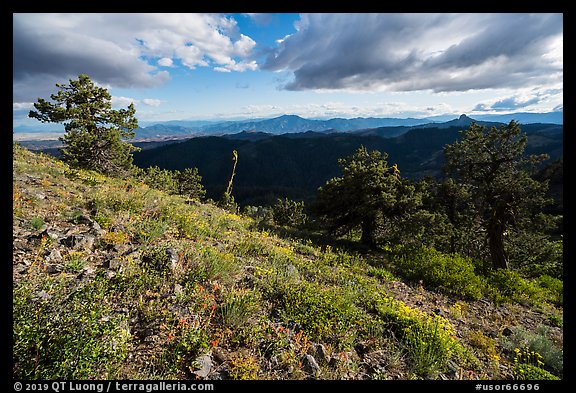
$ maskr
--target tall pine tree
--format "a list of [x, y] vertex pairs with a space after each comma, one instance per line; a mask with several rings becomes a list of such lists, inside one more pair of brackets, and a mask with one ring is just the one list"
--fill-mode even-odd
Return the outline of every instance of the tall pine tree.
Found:
[[549, 157], [545, 155], [535, 156], [524, 155], [528, 135], [522, 133], [518, 122], [512, 121], [507, 125], [489, 128], [473, 123], [470, 128], [461, 132], [461, 139], [443, 148], [447, 164], [446, 169], [455, 174], [460, 181], [470, 186], [469, 191], [486, 234], [491, 261], [494, 268], [508, 268], [508, 256], [505, 249], [505, 238], [507, 231], [526, 210], [541, 207], [545, 201], [546, 185], [532, 179], [528, 171], [529, 164], [535, 164]]
[[34, 105], [37, 111], [30, 111], [29, 116], [43, 122], [63, 123], [65, 127], [65, 135], [59, 139], [65, 144], [62, 150], [63, 160], [75, 167], [94, 170], [105, 174], [118, 175], [126, 173], [132, 166], [132, 152], [139, 149], [124, 140], [135, 136], [134, 131], [138, 126], [134, 105], [130, 104], [127, 109], [112, 109], [111, 96], [107, 89], [95, 85], [87, 75], [81, 74], [77, 80], [70, 80], [68, 85], [62, 84], [56, 84], [60, 91], [50, 96], [53, 103], [41, 98]]

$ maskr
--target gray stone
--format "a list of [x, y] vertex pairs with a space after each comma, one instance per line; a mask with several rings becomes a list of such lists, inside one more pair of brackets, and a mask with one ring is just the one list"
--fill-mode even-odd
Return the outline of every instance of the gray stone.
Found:
[[46, 272], [49, 274], [57, 274], [63, 271], [64, 269], [64, 265], [60, 264], [47, 264], [46, 267]]
[[54, 241], [58, 240], [62, 235], [60, 233], [46, 229], [43, 233], [45, 235]]
[[199, 369], [192, 372], [197, 376], [202, 378], [206, 378], [210, 372], [210, 371], [212, 367], [212, 360], [209, 354], [207, 354], [199, 357], [194, 360], [198, 364], [199, 368]]
[[317, 358], [321, 360], [320, 361], [327, 363], [329, 362], [330, 358], [327, 351], [325, 346], [322, 344], [317, 344], [316, 346], [315, 353]]
[[72, 234], [59, 241], [64, 245], [68, 247], [72, 248], [76, 250], [92, 250], [94, 246], [95, 238], [93, 235], [87, 234]]
[[23, 239], [19, 238], [21, 239], [14, 239], [13, 242], [13, 249], [21, 250], [26, 251], [33, 251], [34, 248], [31, 246], [27, 240]]
[[103, 236], [106, 232], [106, 231], [102, 229], [100, 225], [96, 221], [92, 221], [91, 224], [91, 228], [90, 233], [91, 233], [97, 236]]
[[47, 300], [45, 301], [52, 299], [52, 295], [49, 294], [43, 290], [37, 292], [35, 298], [39, 300]]
[[320, 374], [321, 370], [320, 367], [315, 359], [312, 355], [306, 353], [305, 358], [303, 364], [303, 370], [308, 373], [316, 377]]
[[111, 270], [116, 271], [120, 271], [123, 265], [123, 263], [120, 259], [116, 258], [109, 260], [105, 263], [105, 267], [106, 267]]
[[24, 274], [28, 271], [28, 267], [26, 265], [22, 263], [19, 263], [13, 267], [14, 272], [15, 272], [19, 274]]
[[169, 257], [169, 262], [170, 270], [175, 273], [178, 267], [178, 259], [179, 261], [178, 254], [171, 248], [167, 248], [166, 251]]
[[57, 249], [53, 249], [50, 253], [46, 258], [47, 261], [53, 263], [58, 263], [62, 261], [62, 257], [60, 251]]

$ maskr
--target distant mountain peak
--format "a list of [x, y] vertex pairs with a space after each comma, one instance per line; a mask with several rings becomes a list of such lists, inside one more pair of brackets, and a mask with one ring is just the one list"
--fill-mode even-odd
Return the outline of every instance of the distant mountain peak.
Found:
[[461, 114], [458, 120], [462, 121], [463, 120], [474, 120], [472, 119], [465, 114]]

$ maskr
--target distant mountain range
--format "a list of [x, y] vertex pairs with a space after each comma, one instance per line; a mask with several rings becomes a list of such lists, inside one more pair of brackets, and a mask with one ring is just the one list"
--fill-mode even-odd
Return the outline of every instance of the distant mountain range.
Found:
[[[472, 119], [465, 115], [460, 116], [446, 115], [423, 118], [390, 118], [360, 117], [349, 119], [342, 118], [320, 119], [306, 119], [296, 115], [283, 115], [275, 118], [228, 121], [186, 120], [174, 120], [157, 123], [140, 127], [135, 130], [135, 140], [183, 139], [188, 137], [233, 134], [245, 131], [250, 132], [261, 132], [278, 135], [289, 133], [299, 133], [309, 131], [329, 133], [334, 132], [359, 132], [368, 135], [374, 135], [394, 137], [414, 127], [437, 127], [468, 126]], [[556, 124], [563, 125], [563, 112], [550, 112], [546, 113], [519, 113], [499, 115], [474, 115], [474, 119], [481, 124], [488, 125], [498, 123], [507, 123], [511, 120], [515, 120], [522, 124], [541, 123]], [[56, 140], [58, 136], [58, 128], [63, 134], [63, 126], [56, 124], [42, 125], [42, 132], [30, 126], [21, 126], [13, 127], [13, 139], [18, 141], [47, 140]]]
[[[455, 119], [447, 116], [426, 118], [365, 118], [361, 117], [349, 119], [341, 118], [333, 118], [325, 120], [315, 119], [306, 119], [296, 115], [283, 115], [276, 118], [239, 121], [228, 121], [215, 123], [206, 121], [171, 121], [150, 125], [136, 130], [136, 139], [151, 139], [169, 135], [174, 136], [201, 136], [234, 134], [245, 131], [252, 132], [263, 132], [277, 135], [289, 133], [299, 133], [308, 131], [321, 132], [352, 132], [362, 130], [372, 130], [384, 127], [437, 127], [468, 126], [473, 120], [464, 114]], [[563, 124], [563, 112], [550, 112], [548, 113], [519, 113], [504, 115], [485, 115], [475, 116], [476, 122], [489, 126], [498, 123], [507, 123], [511, 120], [515, 120], [522, 124], [537, 123]], [[396, 136], [406, 129], [397, 129], [397, 134], [392, 129], [388, 130], [389, 136]]]

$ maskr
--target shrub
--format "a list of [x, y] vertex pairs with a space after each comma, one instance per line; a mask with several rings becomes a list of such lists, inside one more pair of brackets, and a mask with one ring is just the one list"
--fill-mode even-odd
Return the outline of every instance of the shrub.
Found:
[[444, 334], [437, 319], [429, 323], [413, 323], [406, 327], [404, 331], [403, 341], [412, 362], [410, 362], [412, 371], [419, 375], [429, 375], [441, 370], [447, 363], [451, 356], [453, 349], [454, 342], [451, 336]]
[[521, 380], [558, 380], [559, 378], [547, 371], [534, 365], [522, 363], [515, 364], [514, 373], [516, 379]]
[[68, 255], [65, 262], [64, 267], [65, 272], [78, 272], [84, 268], [86, 262], [83, 257], [83, 252], [77, 251], [71, 251]]
[[179, 192], [178, 185], [178, 181], [175, 172], [165, 169], [161, 169], [157, 166], [151, 166], [146, 169], [142, 175], [142, 181], [149, 186], [156, 189], [164, 191], [170, 194], [175, 194]]
[[274, 287], [272, 296], [276, 304], [276, 308], [283, 319], [295, 322], [314, 339], [321, 340], [335, 341], [337, 345], [344, 346], [349, 337], [351, 327], [356, 325], [361, 318], [361, 313], [359, 308], [339, 290], [332, 290], [316, 283], [303, 281], [299, 283], [286, 284], [279, 281]]
[[202, 178], [199, 174], [197, 168], [187, 168], [183, 171], [176, 171], [174, 175], [177, 182], [178, 193], [189, 198], [199, 200], [205, 196], [206, 192], [204, 188], [201, 183]]
[[43, 227], [45, 223], [43, 219], [39, 217], [35, 217], [30, 220], [30, 226], [34, 231], [38, 231]]
[[563, 240], [550, 240], [546, 234], [540, 233], [526, 233], [522, 232], [511, 236], [508, 245], [510, 264], [514, 269], [519, 271], [524, 275], [530, 277], [536, 277], [540, 275], [548, 275], [557, 278], [562, 278], [563, 270]]
[[[559, 375], [563, 373], [563, 349], [557, 345], [548, 337], [551, 329], [541, 324], [535, 331], [529, 331], [520, 326], [511, 328], [512, 332], [510, 336], [502, 338], [502, 345], [508, 352], [514, 352], [518, 360], [522, 360], [519, 355], [520, 351], [517, 349], [522, 347], [524, 352], [538, 354], [540, 362], [544, 363], [540, 365], [549, 370]], [[536, 366], [539, 366], [538, 362], [534, 362]]]
[[234, 281], [234, 276], [239, 270], [236, 260], [233, 254], [219, 251], [216, 247], [208, 245], [206, 246], [196, 245], [196, 249], [194, 255], [185, 257], [189, 258], [190, 264], [187, 274], [187, 279], [191, 282], [204, 282], [210, 280], [216, 280], [225, 283]]
[[417, 309], [408, 306], [402, 302], [389, 297], [385, 297], [377, 300], [374, 305], [375, 311], [386, 329], [392, 331], [394, 335], [401, 343], [410, 357], [411, 370], [418, 375], [426, 376], [443, 369], [454, 354], [462, 351], [462, 348], [454, 337], [454, 329], [445, 318], [438, 316], [431, 316]]
[[18, 379], [99, 379], [115, 372], [126, 358], [130, 336], [127, 316], [115, 313], [110, 304], [106, 300], [107, 280], [97, 279], [80, 288], [73, 284], [73, 279], [61, 278], [53, 278], [35, 282], [31, 281], [23, 282], [16, 286], [13, 293], [13, 376]]
[[222, 317], [224, 324], [230, 327], [235, 328], [242, 327], [257, 310], [257, 300], [254, 292], [245, 290], [233, 290], [225, 295], [224, 301], [220, 308], [220, 314]]
[[528, 304], [539, 301], [540, 293], [539, 287], [528, 280], [523, 278], [518, 272], [508, 269], [497, 269], [490, 272], [488, 278], [488, 294], [495, 302], [515, 302]]
[[543, 291], [547, 300], [554, 304], [559, 305], [563, 305], [563, 281], [559, 279], [546, 275], [541, 275], [536, 281], [537, 284]]
[[399, 274], [410, 280], [423, 280], [424, 284], [429, 286], [438, 288], [451, 294], [467, 299], [477, 300], [481, 298], [483, 289], [485, 284], [483, 279], [475, 273], [474, 265], [471, 259], [455, 254], [444, 254], [431, 248], [423, 247], [404, 247], [392, 258]]
[[228, 361], [230, 365], [230, 375], [231, 379], [236, 380], [253, 380], [257, 378], [258, 370], [260, 369], [260, 365], [257, 358], [252, 355], [243, 356], [239, 354], [234, 354]]
[[293, 201], [288, 198], [280, 199], [280, 197], [272, 207], [272, 214], [273, 220], [277, 225], [297, 227], [306, 223], [307, 217], [304, 211], [304, 202]]

